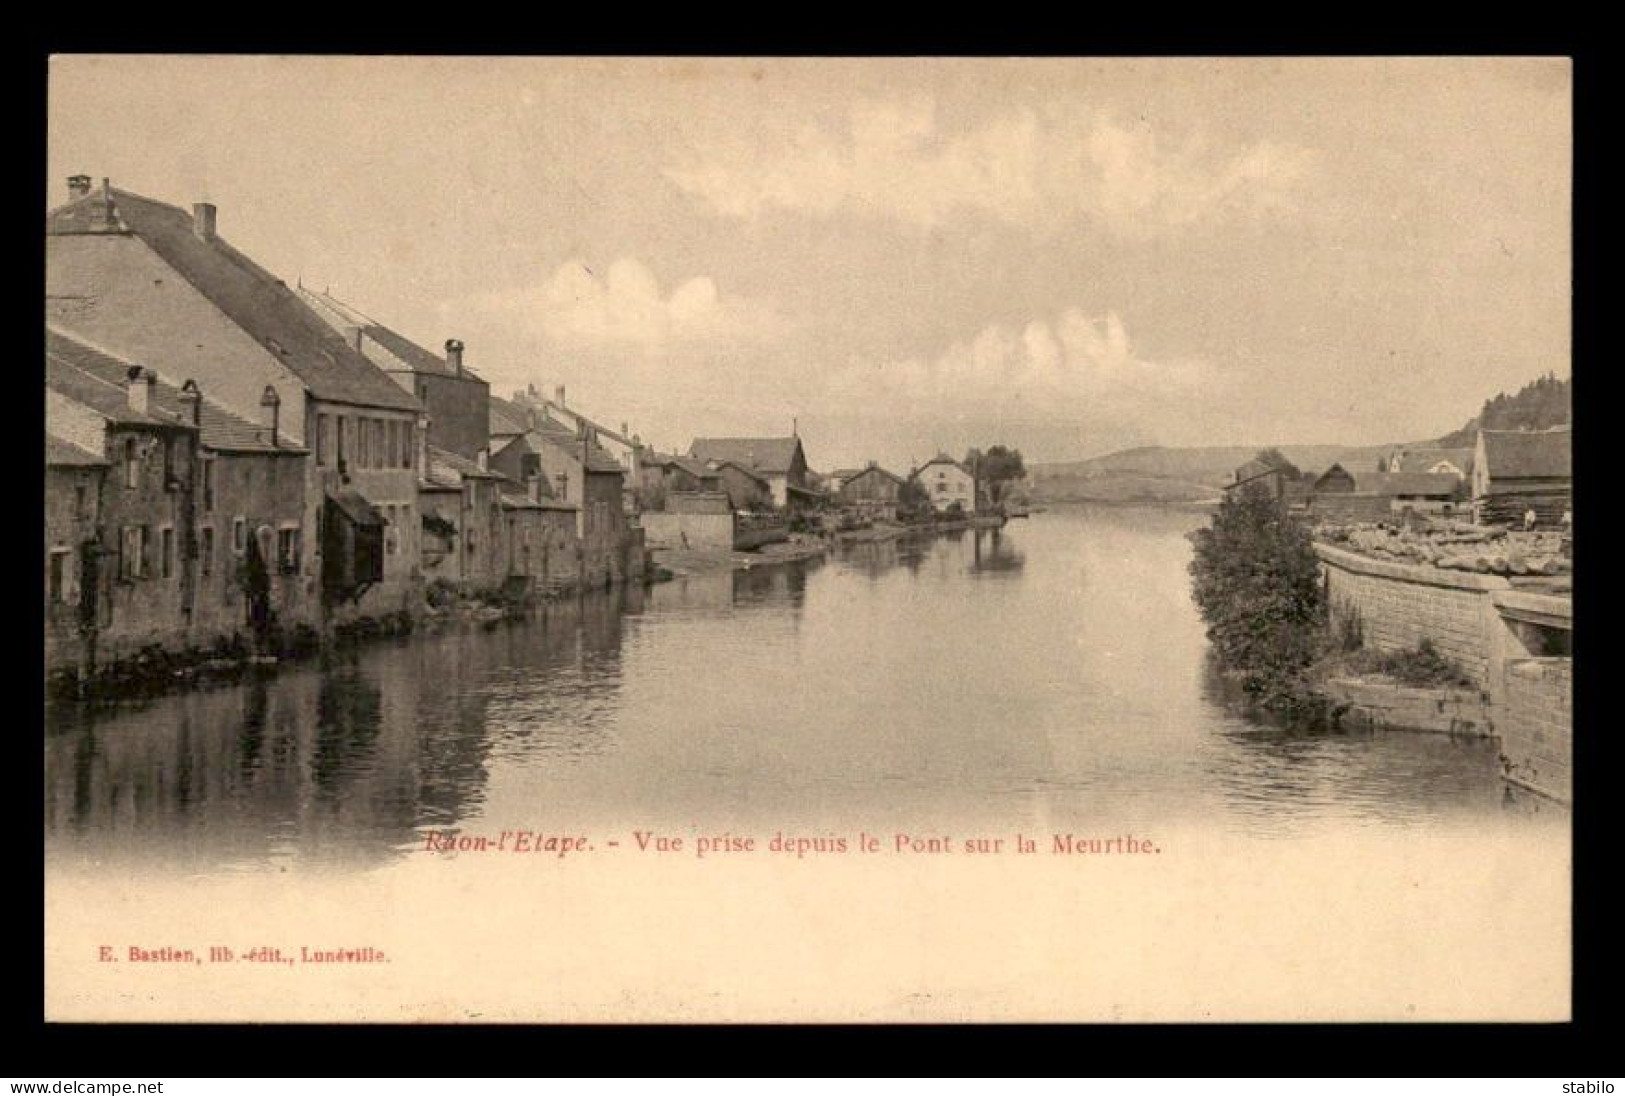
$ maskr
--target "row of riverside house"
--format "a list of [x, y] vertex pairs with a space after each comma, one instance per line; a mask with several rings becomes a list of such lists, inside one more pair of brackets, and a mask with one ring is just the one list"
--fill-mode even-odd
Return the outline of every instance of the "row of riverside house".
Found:
[[68, 201], [46, 214], [46, 670], [54, 678], [83, 682], [156, 654], [276, 653], [353, 627], [408, 625], [437, 587], [466, 595], [497, 590], [516, 596], [640, 580], [646, 563], [641, 534], [624, 510], [623, 467], [605, 454], [584, 422], [574, 431], [490, 397], [488, 384], [463, 364], [463, 344], [450, 339], [441, 358], [329, 296], [289, 286], [228, 244], [216, 230], [216, 207], [202, 202], [188, 211], [79, 176], [70, 178]]

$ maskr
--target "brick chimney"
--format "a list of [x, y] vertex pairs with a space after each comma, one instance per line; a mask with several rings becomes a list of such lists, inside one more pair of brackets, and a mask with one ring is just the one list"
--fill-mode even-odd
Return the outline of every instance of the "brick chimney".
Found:
[[139, 365], [131, 365], [127, 371], [127, 396], [130, 409], [141, 414], [147, 414], [151, 405], [151, 396], [156, 380], [155, 374]]
[[463, 357], [464, 345], [460, 340], [454, 338], [446, 340], [445, 345], [446, 363], [454, 374], [460, 377], [464, 375]]
[[193, 231], [201, 240], [214, 240], [216, 233], [216, 220], [217, 210], [215, 204], [202, 202], [193, 205]]
[[272, 385], [266, 385], [259, 404], [268, 411], [271, 443], [273, 447], [280, 447], [279, 423], [280, 419], [280, 396]]
[[202, 401], [200, 389], [195, 380], [189, 379], [183, 383], [180, 393], [180, 398], [184, 405], [190, 404], [190, 417], [193, 427], [201, 427], [201, 405]]
[[99, 209], [93, 215], [91, 227], [92, 231], [116, 231], [119, 223], [110, 185], [110, 179], [105, 177], [102, 181]]
[[564, 385], [558, 385], [555, 389], [555, 397], [554, 402], [561, 407], [566, 406], [566, 390]]
[[76, 174], [68, 178], [67, 182], [70, 200], [74, 200], [85, 197], [90, 193], [92, 182], [90, 175]]

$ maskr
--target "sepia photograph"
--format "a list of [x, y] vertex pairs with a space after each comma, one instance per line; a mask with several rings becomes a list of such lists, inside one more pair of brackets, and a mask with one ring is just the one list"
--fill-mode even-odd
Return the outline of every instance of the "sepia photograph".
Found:
[[278, 1023], [1560, 1022], [1572, 1019], [1572, 365], [1573, 63], [1566, 57], [614, 57], [56, 54], [48, 66], [44, 260], [44, 1014], [46, 1021]]

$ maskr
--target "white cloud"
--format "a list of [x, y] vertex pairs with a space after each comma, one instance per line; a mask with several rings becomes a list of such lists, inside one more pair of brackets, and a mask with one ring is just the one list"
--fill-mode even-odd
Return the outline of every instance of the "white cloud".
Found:
[[749, 341], [773, 336], [785, 329], [785, 321], [766, 303], [738, 297], [724, 297], [711, 277], [691, 277], [665, 295], [652, 272], [635, 258], [620, 258], [602, 270], [576, 259], [565, 263], [540, 283], [480, 295], [465, 303], [472, 312], [507, 321], [562, 345], [640, 348], [652, 352], [669, 350], [675, 346], [719, 340]]
[[1051, 319], [1035, 319], [1018, 329], [995, 322], [931, 358], [915, 357], [884, 363], [854, 363], [830, 376], [821, 405], [831, 411], [881, 405], [905, 414], [911, 408], [931, 418], [985, 422], [1000, 420], [1050, 424], [1115, 422], [1125, 425], [1199, 407], [1218, 390], [1218, 372], [1205, 362], [1186, 360], [1148, 361], [1135, 353], [1124, 324], [1114, 312], [1094, 317], [1074, 307]]
[[1281, 209], [1309, 169], [1311, 157], [1305, 150], [1267, 143], [1212, 149], [1194, 137], [1172, 145], [1144, 125], [1124, 125], [1102, 112], [1072, 107], [1017, 110], [955, 135], [940, 132], [932, 100], [917, 100], [864, 104], [852, 110], [842, 133], [809, 126], [777, 139], [758, 131], [741, 131], [695, 147], [687, 161], [667, 167], [665, 176], [721, 214], [751, 221], [774, 209], [826, 216], [841, 211], [892, 217], [927, 228], [936, 227], [957, 211], [977, 211], [1007, 223], [1034, 229], [1056, 227], [1078, 217], [1090, 217], [1126, 234], [1152, 233], [1222, 216]]

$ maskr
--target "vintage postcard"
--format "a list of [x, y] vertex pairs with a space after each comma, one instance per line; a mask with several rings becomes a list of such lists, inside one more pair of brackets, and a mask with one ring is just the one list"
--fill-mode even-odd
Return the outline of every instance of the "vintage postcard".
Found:
[[50, 62], [45, 292], [45, 1018], [60, 1021], [1559, 1021], [1571, 1018], [1571, 62], [1563, 58], [617, 58], [63, 55]]

